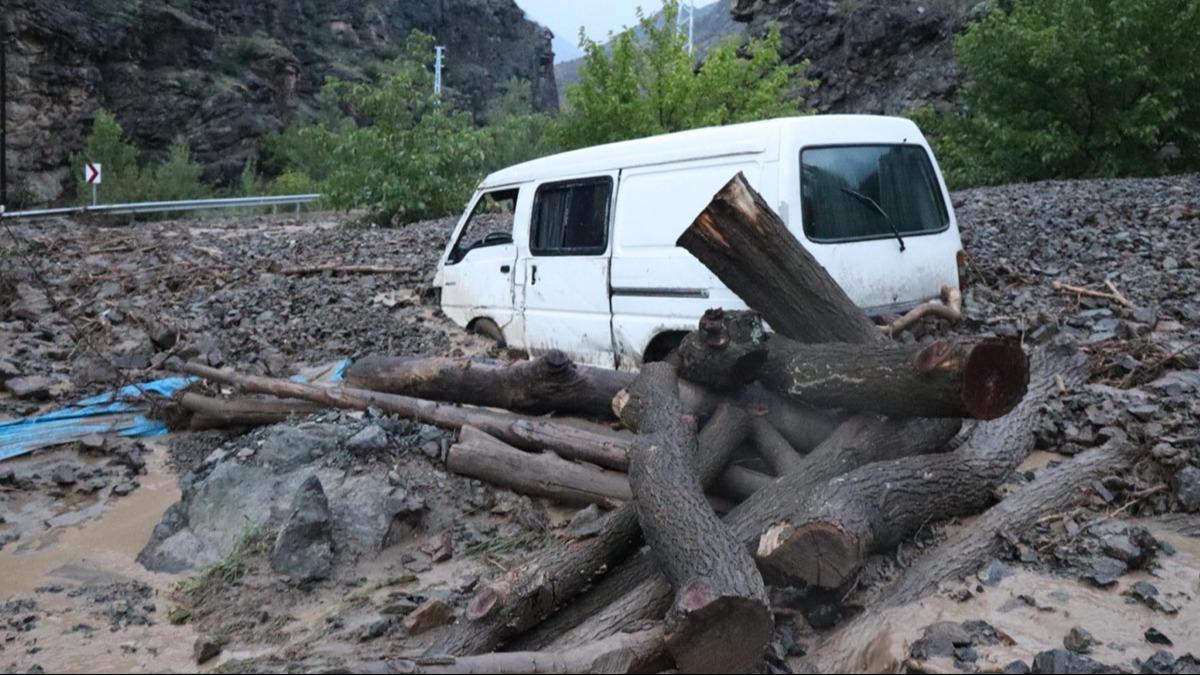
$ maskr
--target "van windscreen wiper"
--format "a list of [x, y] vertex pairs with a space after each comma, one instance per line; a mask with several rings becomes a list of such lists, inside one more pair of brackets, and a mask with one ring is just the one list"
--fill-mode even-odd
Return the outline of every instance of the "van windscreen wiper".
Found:
[[874, 208], [878, 213], [884, 217], [899, 243], [901, 252], [906, 251], [906, 246], [902, 237], [898, 229], [886, 211], [872, 198], [862, 193], [844, 186], [840, 188], [843, 192], [850, 195]]

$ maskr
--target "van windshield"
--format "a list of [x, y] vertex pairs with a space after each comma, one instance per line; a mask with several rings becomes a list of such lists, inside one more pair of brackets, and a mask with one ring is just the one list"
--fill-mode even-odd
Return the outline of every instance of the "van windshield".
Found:
[[932, 164], [924, 147], [912, 145], [873, 145], [808, 148], [801, 152], [801, 185], [803, 229], [809, 240], [821, 242], [840, 242], [937, 233], [949, 226], [949, 217]]

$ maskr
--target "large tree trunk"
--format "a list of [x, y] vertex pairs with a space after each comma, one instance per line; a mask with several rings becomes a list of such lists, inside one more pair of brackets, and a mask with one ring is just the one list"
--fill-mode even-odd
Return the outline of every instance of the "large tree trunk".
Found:
[[680, 377], [717, 391], [731, 391], [754, 381], [767, 360], [767, 337], [760, 318], [753, 312], [728, 312], [717, 309], [706, 311], [699, 323], [699, 329], [685, 336], [677, 351]]
[[[755, 546], [760, 534], [786, 514], [791, 506], [832, 479], [868, 464], [914, 455], [938, 452], [957, 434], [961, 423], [956, 420], [892, 420], [859, 416], [847, 421], [814, 451], [802, 457], [803, 464], [787, 475], [771, 482], [725, 516], [724, 521], [747, 548]], [[670, 603], [670, 588], [646, 555], [644, 560], [632, 560], [602, 579], [593, 590], [542, 625], [526, 639], [517, 642], [520, 648], [536, 649], [580, 644], [607, 636], [639, 621], [661, 617]]]
[[554, 350], [536, 359], [508, 364], [491, 363], [469, 359], [433, 358], [400, 359], [382, 356], [369, 356], [354, 363], [346, 370], [346, 381], [349, 386], [428, 399], [499, 408], [538, 414], [550, 412], [573, 413], [602, 417], [611, 415], [609, 407], [613, 394], [628, 382], [629, 376], [615, 371], [577, 366], [562, 352]]
[[765, 386], [797, 402], [820, 408], [842, 408], [905, 417], [971, 417], [981, 419], [994, 419], [1007, 413], [1022, 399], [1029, 380], [1028, 359], [1018, 342], [998, 339], [968, 340], [953, 338], [939, 340], [927, 345], [894, 345], [804, 344], [776, 336], [769, 341], [769, 360], [762, 379]]
[[705, 501], [702, 487], [688, 462], [696, 443], [694, 430], [679, 404], [677, 378], [674, 368], [662, 363], [646, 365], [629, 391], [629, 400], [620, 413], [623, 420], [640, 433], [632, 449], [629, 475], [639, 522], [655, 559], [674, 589], [675, 599], [666, 619], [667, 645], [681, 672], [747, 672], [757, 665], [772, 634], [773, 624], [762, 579], [746, 550], [736, 541]]
[[557, 652], [521, 652], [493, 653], [453, 658], [440, 657], [421, 660], [386, 661], [382, 670], [378, 664], [367, 663], [350, 666], [349, 673], [415, 673], [437, 675], [498, 673], [503, 674], [550, 674], [655, 672], [661, 669], [660, 661], [663, 651], [664, 636], [662, 627], [657, 626], [637, 632], [618, 634], [600, 641]]
[[777, 333], [799, 341], [819, 343], [826, 342], [871, 343], [882, 339], [881, 333], [796, 238], [766, 202], [739, 173], [724, 186], [676, 243], [692, 253], [746, 304], [760, 313]]
[[784, 475], [800, 468], [804, 460], [779, 432], [763, 416], [755, 416], [752, 421], [753, 434], [756, 447], [761, 457], [769, 464], [776, 475]]
[[450, 471], [511, 489], [522, 494], [549, 498], [575, 505], [598, 504], [614, 506], [631, 498], [629, 483], [626, 475], [587, 464], [566, 460], [550, 452], [533, 453], [520, 450], [470, 426], [463, 426], [460, 432], [459, 441], [449, 448], [446, 463]]
[[1024, 460], [1033, 446], [1033, 429], [1041, 404], [1058, 387], [1074, 387], [1085, 381], [1086, 364], [1078, 353], [1060, 353], [1050, 347], [1041, 354], [1036, 389], [1009, 416], [977, 424], [967, 444], [948, 455], [910, 457], [864, 466], [798, 500], [790, 499], [785, 512], [772, 519], [756, 546], [759, 563], [779, 575], [826, 587], [838, 587], [854, 574], [866, 555], [888, 549], [927, 523], [982, 511], [993, 501], [995, 488]]
[[[552, 547], [510, 570], [478, 591], [469, 603], [465, 619], [447, 630], [429, 651], [433, 654], [472, 654], [494, 649], [508, 639], [533, 627], [560, 607], [569, 602], [599, 575], [606, 572], [639, 547], [642, 541], [635, 507], [630, 503], [609, 514], [599, 532], [593, 537]], [[729, 457], [747, 438], [749, 431], [745, 413], [733, 406], [723, 405], [715, 412], [699, 435], [698, 452], [692, 461], [700, 483], [707, 485], [721, 474]]]

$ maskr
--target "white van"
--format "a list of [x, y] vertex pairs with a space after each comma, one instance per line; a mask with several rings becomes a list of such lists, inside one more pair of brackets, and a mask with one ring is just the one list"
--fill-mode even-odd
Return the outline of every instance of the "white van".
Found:
[[721, 187], [740, 171], [855, 302], [872, 314], [899, 311], [937, 296], [942, 286], [958, 287], [961, 240], [944, 181], [922, 132], [909, 120], [886, 117], [829, 115], [789, 118], [683, 132], [577, 150], [528, 162], [490, 174], [480, 185], [448, 243], [436, 276], [443, 312], [459, 325], [493, 336], [533, 355], [558, 348], [580, 363], [629, 370], [665, 355], [708, 308], [745, 309], [745, 305], [696, 259], [674, 243]]

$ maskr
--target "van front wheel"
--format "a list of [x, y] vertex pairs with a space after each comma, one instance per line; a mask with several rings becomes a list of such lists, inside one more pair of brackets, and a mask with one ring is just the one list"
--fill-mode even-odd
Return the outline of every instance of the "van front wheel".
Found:
[[471, 322], [468, 328], [468, 332], [490, 338], [495, 341], [499, 347], [503, 348], [508, 347], [502, 331], [496, 323], [490, 319], [482, 318]]

